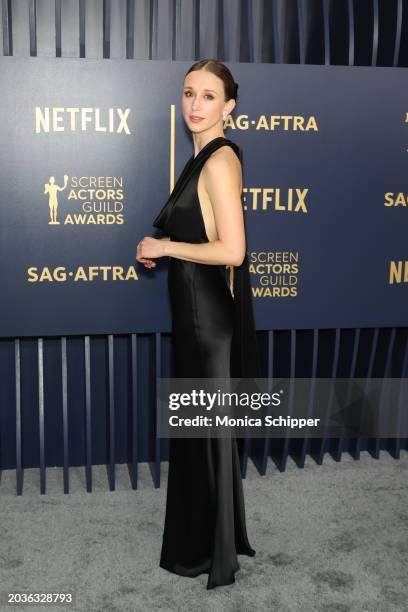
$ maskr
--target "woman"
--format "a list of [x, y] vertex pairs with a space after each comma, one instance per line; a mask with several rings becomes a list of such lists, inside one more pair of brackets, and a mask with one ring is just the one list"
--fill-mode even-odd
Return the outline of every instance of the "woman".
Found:
[[[186, 74], [183, 85], [182, 104], [183, 117], [193, 136], [194, 154], [187, 162], [168, 200], [152, 224], [163, 231], [165, 238], [144, 237], [138, 245], [136, 259], [148, 268], [156, 267], [155, 258], [169, 256], [168, 285], [172, 311], [172, 334], [175, 377], [190, 378], [219, 378], [260, 376], [247, 257], [242, 199], [242, 173], [239, 147], [223, 136], [223, 123], [235, 106], [238, 88], [228, 68], [218, 61], [210, 59], [195, 63]], [[236, 554], [255, 556], [247, 538], [243, 491], [236, 438], [171, 438], [170, 443], [169, 468], [165, 521], [160, 566], [178, 575], [192, 577], [208, 572], [207, 589], [235, 582], [235, 572], [240, 568]], [[231, 266], [233, 284], [229, 289], [225, 266]]]

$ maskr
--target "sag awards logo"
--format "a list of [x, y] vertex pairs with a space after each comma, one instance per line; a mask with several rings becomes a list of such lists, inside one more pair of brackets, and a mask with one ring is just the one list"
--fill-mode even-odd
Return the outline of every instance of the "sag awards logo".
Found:
[[[84, 176], [78, 177], [65, 174], [62, 184], [58, 184], [54, 176], [50, 176], [44, 186], [43, 194], [48, 197], [49, 216], [48, 224], [52, 226], [65, 225], [101, 225], [123, 224], [124, 192], [124, 182], [123, 177], [88, 177]], [[44, 266], [40, 268], [34, 266], [27, 268], [27, 282], [32, 283], [58, 283], [70, 281], [90, 283], [88, 282], [136, 281], [138, 277], [135, 265], [124, 265], [102, 265], [76, 266], [71, 269], [64, 266]], [[59, 200], [63, 196], [63, 212], [61, 213]]]
[[[44, 195], [48, 196], [49, 216], [48, 224], [53, 226], [64, 225], [104, 224], [102, 225], [123, 224], [123, 216], [124, 184], [123, 177], [80, 177], [64, 175], [63, 184], [56, 183], [55, 176], [50, 176], [44, 186]], [[70, 281], [77, 282], [93, 282], [130, 281], [139, 280], [135, 265], [96, 265], [84, 266], [80, 265], [71, 269], [61, 266], [28, 267], [27, 272], [27, 279], [29, 283], [58, 283]], [[69, 210], [59, 211], [59, 202], [60, 192], [64, 192], [64, 209], [69, 205]]]
[[[55, 176], [50, 176], [44, 186], [44, 195], [48, 196], [49, 218], [48, 225], [120, 225], [124, 223], [124, 177], [84, 176], [72, 176], [68, 187], [69, 175], [64, 175], [63, 185], [56, 184]], [[59, 204], [60, 192], [65, 192], [63, 198], [64, 202], [62, 208], [64, 212], [59, 211]]]
[[249, 270], [255, 280], [255, 285], [252, 286], [252, 292], [254, 297], [265, 298], [272, 298], [295, 297], [298, 295], [299, 252], [290, 252], [274, 251], [270, 252], [260, 251], [251, 251], [249, 261]]

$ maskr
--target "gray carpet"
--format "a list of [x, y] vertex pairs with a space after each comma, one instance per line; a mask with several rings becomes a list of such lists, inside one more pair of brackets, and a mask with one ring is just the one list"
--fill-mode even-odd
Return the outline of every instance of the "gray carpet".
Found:
[[[323, 466], [318, 466], [308, 456], [305, 469], [300, 469], [289, 459], [286, 471], [281, 474], [271, 461], [266, 477], [260, 477], [251, 462], [244, 482], [249, 538], [257, 553], [254, 558], [239, 556], [241, 568], [233, 585], [206, 591], [207, 575], [183, 579], [158, 567], [166, 490], [167, 464], [162, 464], [162, 488], [154, 490], [147, 465], [140, 465], [140, 489], [131, 491], [126, 466], [117, 466], [117, 490], [109, 493], [105, 467], [94, 467], [94, 493], [85, 493], [84, 469], [70, 469], [72, 494], [62, 494], [62, 473], [60, 469], [47, 469], [47, 495], [39, 495], [39, 470], [26, 470], [23, 496], [15, 496], [15, 471], [2, 472], [0, 486], [1, 536], [0, 577], [2, 598], [6, 591], [75, 592], [76, 604], [70, 607], [50, 606], [49, 610], [70, 610], [92, 612], [160, 611], [217, 612], [259, 611], [288, 612], [408, 611], [408, 452], [402, 451], [401, 460], [396, 461], [383, 451], [378, 462], [364, 452], [358, 462], [345, 454], [339, 464], [326, 455]], [[45, 606], [17, 606], [21, 610], [45, 611]], [[1, 610], [12, 610], [13, 606], [2, 604]]]

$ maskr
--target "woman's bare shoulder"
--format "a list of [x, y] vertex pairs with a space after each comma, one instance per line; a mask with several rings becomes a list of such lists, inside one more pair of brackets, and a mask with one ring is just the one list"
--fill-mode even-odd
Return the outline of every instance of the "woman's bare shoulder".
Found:
[[210, 155], [203, 167], [204, 174], [219, 174], [220, 176], [226, 172], [226, 171], [235, 172], [240, 176], [242, 172], [241, 163], [237, 155], [231, 146], [227, 144], [220, 147]]
[[224, 144], [216, 149], [209, 157], [209, 159], [225, 158], [226, 160], [230, 159], [235, 161], [240, 164], [240, 161], [233, 147], [229, 144]]

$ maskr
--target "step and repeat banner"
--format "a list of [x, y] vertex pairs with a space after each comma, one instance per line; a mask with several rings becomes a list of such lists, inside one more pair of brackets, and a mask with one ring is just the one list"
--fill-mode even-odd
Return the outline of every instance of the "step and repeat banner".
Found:
[[[0, 73], [1, 99], [0, 205], [1, 337], [171, 331], [171, 321], [167, 285], [167, 258], [161, 258], [155, 270], [147, 270], [135, 260], [136, 245], [145, 235], [160, 236], [151, 223], [167, 199], [176, 178], [193, 152], [192, 137], [182, 118], [180, 104], [184, 75], [192, 63], [182, 62], [1, 57]], [[250, 64], [228, 64], [239, 86], [239, 101], [225, 125], [225, 135], [242, 148], [246, 228], [257, 329], [331, 328], [408, 325], [408, 135], [407, 68]]]

